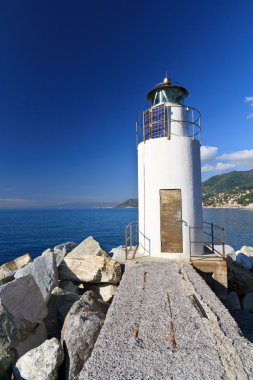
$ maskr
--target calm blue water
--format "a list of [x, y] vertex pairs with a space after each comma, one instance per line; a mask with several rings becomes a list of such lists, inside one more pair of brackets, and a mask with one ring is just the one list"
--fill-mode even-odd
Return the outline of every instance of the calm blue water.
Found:
[[[46, 210], [42, 210], [0, 210], [0, 263], [3, 263], [23, 254], [28, 252], [34, 257], [40, 254], [45, 249], [67, 241], [72, 241], [79, 242], [91, 234], [97, 240], [108, 250], [123, 243], [124, 241], [124, 226], [133, 220], [137, 219], [138, 209], [112, 209]], [[224, 225], [226, 242], [238, 250], [243, 245], [253, 245], [253, 210], [219, 209], [204, 209], [204, 219], [209, 222], [213, 222], [219, 225]]]

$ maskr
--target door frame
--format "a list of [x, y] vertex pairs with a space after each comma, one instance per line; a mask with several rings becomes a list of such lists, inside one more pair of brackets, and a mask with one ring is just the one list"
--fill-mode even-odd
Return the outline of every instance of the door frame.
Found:
[[159, 189], [159, 195], [160, 221], [160, 243], [161, 253], [169, 253], [173, 254], [173, 253], [177, 254], [179, 253], [183, 253], [183, 226], [181, 221], [179, 222], [181, 226], [181, 244], [182, 250], [179, 252], [174, 252], [162, 251], [162, 223], [161, 218], [162, 220], [161, 207], [161, 191], [169, 191], [176, 190], [180, 192], [180, 201], [181, 199], [180, 205], [181, 219], [182, 221], [182, 189], [180, 188], [161, 188], [163, 189]]

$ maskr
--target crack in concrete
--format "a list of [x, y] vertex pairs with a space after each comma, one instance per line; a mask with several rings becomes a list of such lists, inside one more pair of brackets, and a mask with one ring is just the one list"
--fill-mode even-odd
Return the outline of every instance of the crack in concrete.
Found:
[[167, 337], [167, 339], [172, 345], [172, 351], [173, 353], [177, 352], [177, 345], [175, 335], [175, 330], [172, 318], [173, 318], [172, 314], [172, 310], [170, 300], [169, 294], [167, 294], [167, 305], [168, 303], [169, 312], [171, 320], [169, 324], [169, 333]]

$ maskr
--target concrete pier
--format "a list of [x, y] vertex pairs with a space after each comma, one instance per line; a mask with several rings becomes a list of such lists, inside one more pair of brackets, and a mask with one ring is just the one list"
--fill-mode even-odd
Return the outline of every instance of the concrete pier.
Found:
[[190, 379], [253, 379], [253, 345], [243, 337], [236, 323], [222, 304], [204, 281], [188, 263], [182, 263], [170, 260], [145, 258], [131, 261], [127, 263], [125, 272], [113, 302], [108, 312], [104, 326], [95, 345], [91, 356], [80, 374], [81, 380], [148, 379], [171, 379], [175, 380]]

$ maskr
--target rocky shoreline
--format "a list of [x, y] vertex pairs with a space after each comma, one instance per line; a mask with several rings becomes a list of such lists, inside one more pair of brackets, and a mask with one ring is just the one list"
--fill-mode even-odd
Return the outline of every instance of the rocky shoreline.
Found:
[[223, 204], [225, 205], [210, 206], [212, 205], [208, 206], [202, 205], [203, 208], [207, 208], [222, 209], [232, 209], [253, 210], [253, 206], [252, 204], [245, 206], [239, 205]]
[[33, 261], [29, 254], [24, 255], [0, 267], [0, 322], [1, 326], [0, 337], [0, 379], [35, 380], [77, 379], [84, 364], [89, 357], [104, 322], [107, 311], [115, 294], [122, 275], [121, 264], [112, 258], [91, 236], [79, 244], [68, 242], [46, 250]]
[[[114, 248], [109, 254], [90, 236], [79, 244], [72, 242], [67, 242], [46, 250], [33, 261], [28, 253], [0, 267], [0, 380], [54, 380], [61, 379], [77, 380], [91, 354], [105, 320], [106, 315], [122, 277], [122, 270], [125, 260], [125, 253], [123, 247]], [[230, 251], [226, 258], [228, 266], [228, 296], [225, 305], [238, 323], [248, 340], [253, 341], [252, 324], [253, 320], [253, 248], [244, 246], [238, 252]]]

